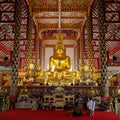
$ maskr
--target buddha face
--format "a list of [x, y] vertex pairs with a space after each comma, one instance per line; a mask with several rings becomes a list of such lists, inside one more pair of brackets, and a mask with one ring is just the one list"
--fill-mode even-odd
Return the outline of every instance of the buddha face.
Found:
[[57, 51], [56, 51], [58, 55], [62, 55], [64, 53], [62, 49], [57, 49]]

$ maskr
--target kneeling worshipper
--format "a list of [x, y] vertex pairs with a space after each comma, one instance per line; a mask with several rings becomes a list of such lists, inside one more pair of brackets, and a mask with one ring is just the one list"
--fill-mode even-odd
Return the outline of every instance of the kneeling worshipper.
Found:
[[82, 114], [81, 110], [82, 112], [82, 110], [80, 106], [79, 107], [78, 103], [75, 103], [75, 107], [73, 108], [72, 115], [74, 117], [81, 116]]

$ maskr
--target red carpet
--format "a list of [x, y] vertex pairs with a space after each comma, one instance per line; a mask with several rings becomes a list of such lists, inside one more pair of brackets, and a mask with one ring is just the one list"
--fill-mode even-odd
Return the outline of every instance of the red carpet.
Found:
[[95, 115], [93, 116], [88, 116], [86, 115], [86, 111], [83, 111], [83, 116], [77, 117], [73, 117], [71, 116], [71, 112], [67, 111], [50, 111], [38, 110], [34, 111], [36, 110], [22, 109], [15, 109], [2, 113], [0, 113], [0, 120], [120, 120], [120, 115], [117, 115], [111, 112], [95, 111]]

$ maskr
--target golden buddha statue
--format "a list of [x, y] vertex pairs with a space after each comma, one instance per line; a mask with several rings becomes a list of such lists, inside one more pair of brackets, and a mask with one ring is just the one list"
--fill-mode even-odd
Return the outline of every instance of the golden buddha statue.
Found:
[[44, 84], [48, 83], [50, 85], [59, 85], [57, 86], [66, 85], [64, 84], [70, 85], [71, 83], [75, 83], [77, 79], [78, 81], [79, 77], [79, 73], [75, 71], [74, 72], [71, 68], [71, 64], [70, 57], [66, 55], [66, 49], [65, 44], [64, 46], [62, 39], [63, 41], [63, 38], [60, 32], [59, 33], [57, 37], [57, 42], [53, 49], [53, 55], [50, 57], [49, 62], [49, 68], [45, 73], [45, 79], [46, 77]]
[[68, 56], [66, 56], [66, 48], [62, 41], [62, 37], [63, 38], [60, 32], [59, 33], [57, 37], [57, 41], [58, 40], [56, 45], [54, 47], [53, 52], [53, 56], [50, 57], [49, 66], [49, 70], [53, 72], [54, 71], [60, 72], [65, 71], [69, 71], [71, 66], [70, 61], [70, 57]]

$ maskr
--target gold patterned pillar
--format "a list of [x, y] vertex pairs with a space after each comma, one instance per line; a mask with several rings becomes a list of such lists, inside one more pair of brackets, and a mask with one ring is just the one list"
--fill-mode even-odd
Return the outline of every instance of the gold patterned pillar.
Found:
[[90, 12], [89, 16], [88, 14], [87, 23], [87, 33], [88, 39], [87, 37], [88, 41], [87, 39], [88, 51], [88, 57], [89, 61], [88, 59], [89, 70], [91, 75], [91, 79], [93, 79], [93, 58], [92, 54], [93, 56], [92, 51], [92, 13]]
[[85, 31], [81, 30], [80, 35], [80, 56], [79, 65], [80, 75], [80, 79], [83, 80], [84, 80], [84, 48], [85, 50], [84, 45], [84, 32]]
[[79, 66], [80, 62], [79, 64], [80, 56], [80, 40], [81, 39], [77, 40], [77, 69], [79, 69]]
[[35, 56], [35, 60], [38, 65], [39, 52], [39, 35], [37, 30], [36, 32], [35, 45], [35, 52], [36, 52]]
[[74, 69], [77, 69], [77, 53], [78, 55], [77, 50], [77, 45], [75, 45], [74, 50]]
[[26, 62], [26, 74], [28, 77], [29, 73], [29, 69], [31, 68], [29, 68], [32, 61], [31, 62], [31, 58], [32, 44], [32, 33], [33, 21], [32, 17], [29, 13], [28, 17], [27, 28], [27, 49]]
[[40, 61], [39, 61], [41, 68], [42, 66], [42, 51], [43, 47], [42, 44], [42, 40], [40, 38], [39, 43], [39, 55]]
[[42, 57], [42, 65], [44, 70], [45, 70], [45, 66], [46, 68], [45, 63], [45, 47], [46, 46], [42, 47], [42, 55], [41, 53]]
[[0, 70], [0, 88], [2, 85], [2, 72]]
[[22, 18], [22, 14], [23, 4], [21, 0], [16, 0], [15, 3], [15, 27], [14, 42], [13, 55], [12, 70], [12, 77], [11, 88], [10, 93], [13, 98], [15, 97], [13, 96], [16, 96], [18, 79], [18, 67], [19, 59], [19, 55], [20, 49], [19, 51], [20, 47], [20, 31]]
[[[39, 34], [37, 30], [36, 28], [36, 30], [35, 43], [35, 65], [34, 63], [35, 66], [34, 71], [35, 73], [34, 74], [36, 75], [37, 69], [39, 65], [38, 61], [39, 51]], [[34, 77], [36, 78], [36, 76]]]
[[84, 31], [82, 29], [80, 36], [80, 59], [81, 63], [80, 64], [84, 65], [84, 48], [85, 50], [84, 45]]
[[99, 36], [100, 53], [100, 57], [101, 71], [101, 76], [103, 88], [103, 96], [109, 96], [109, 92], [108, 81], [107, 66], [107, 55], [105, 43], [105, 39], [104, 24], [104, 19], [105, 15], [104, 8], [104, 0], [98, 0], [97, 4], [98, 10], [98, 22]]

